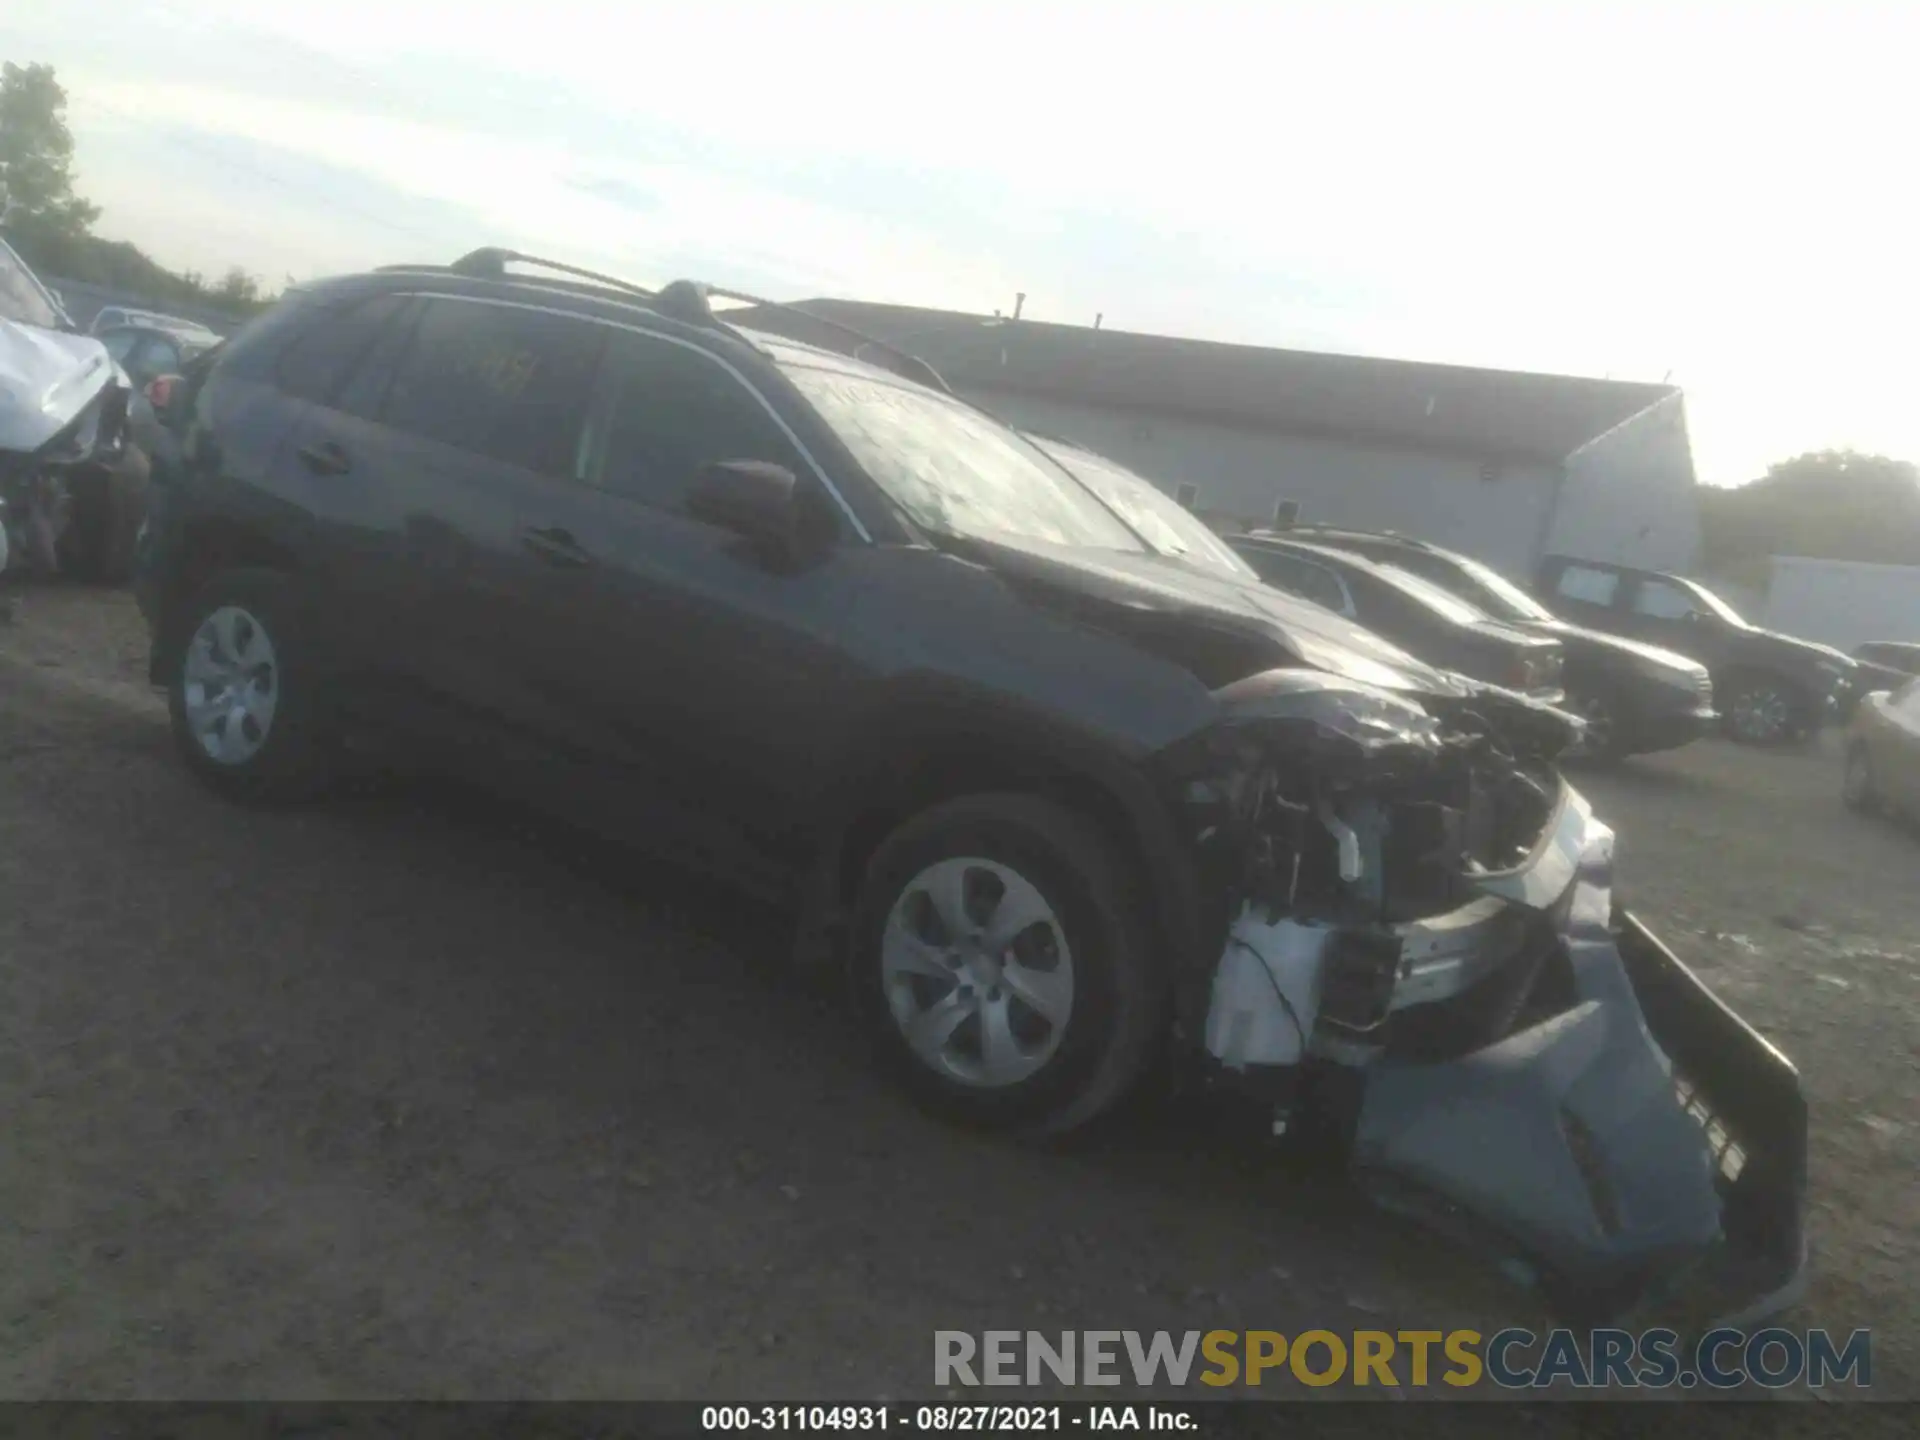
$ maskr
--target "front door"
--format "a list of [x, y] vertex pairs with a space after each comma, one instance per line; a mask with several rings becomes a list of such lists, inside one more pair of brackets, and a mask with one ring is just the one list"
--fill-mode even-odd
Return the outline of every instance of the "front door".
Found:
[[718, 856], [730, 864], [764, 859], [776, 867], [798, 857], [809, 827], [808, 805], [824, 781], [818, 767], [858, 705], [863, 677], [842, 648], [867, 549], [843, 525], [840, 544], [817, 563], [796, 571], [768, 565], [740, 537], [687, 515], [684, 500], [702, 466], [720, 460], [770, 460], [808, 477], [811, 467], [765, 402], [726, 364], [703, 349], [669, 337], [612, 330], [583, 452], [582, 481], [531, 490], [520, 520], [531, 603], [522, 614], [512, 653], [528, 668], [522, 683], [567, 709], [574, 729], [622, 773], [645, 778], [692, 844], [725, 852], [742, 840], [748, 851]]

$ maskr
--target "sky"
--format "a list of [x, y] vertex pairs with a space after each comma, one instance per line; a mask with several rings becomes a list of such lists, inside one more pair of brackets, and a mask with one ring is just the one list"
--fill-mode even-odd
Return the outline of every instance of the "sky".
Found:
[[480, 244], [507, 244], [657, 282], [683, 274], [780, 298], [829, 295], [989, 312], [1025, 293], [1027, 317], [1244, 343], [1676, 383], [1684, 388], [1699, 477], [1739, 484], [1794, 453], [1844, 445], [1920, 461], [1920, 204], [1916, 86], [1920, 5], [1851, 3], [1336, 0], [1320, 4], [1041, 0], [634, 3], [348, 0], [276, 9], [253, 0], [117, 0], [109, 23], [81, 0], [14, 0], [0, 15], [0, 60], [52, 62], [69, 94], [79, 192], [103, 208], [97, 231], [135, 242], [164, 263], [217, 275], [235, 264], [278, 284], [395, 260], [447, 260]]

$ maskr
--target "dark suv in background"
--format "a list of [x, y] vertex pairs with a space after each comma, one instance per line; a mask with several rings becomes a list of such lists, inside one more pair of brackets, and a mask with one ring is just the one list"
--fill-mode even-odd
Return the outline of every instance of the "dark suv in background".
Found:
[[1551, 556], [1543, 563], [1536, 590], [1549, 607], [1584, 626], [1644, 640], [1695, 659], [1707, 666], [1729, 736], [1745, 743], [1772, 744], [1809, 739], [1828, 721], [1848, 711], [1856, 686], [1856, 662], [1839, 650], [1750, 625], [1731, 606], [1700, 583], [1676, 575], [1563, 556]]
[[[1444, 1219], [1464, 1209], [1566, 1297], [1609, 1311], [1689, 1261], [1736, 1255], [1741, 1299], [1777, 1304], [1801, 1273], [1805, 1117], [1794, 1071], [1609, 897], [1613, 835], [1554, 768], [1577, 728], [1552, 708], [1431, 669], [1312, 604], [1157, 553], [1056, 461], [946, 388], [924, 363], [857, 336], [875, 362], [727, 321], [716, 291], [679, 281], [656, 292], [496, 250], [451, 265], [400, 267], [303, 287], [192, 368], [166, 407], [173, 435], [144, 536], [137, 589], [181, 756], [206, 783], [236, 798], [283, 801], [311, 794], [361, 750], [466, 777], [792, 903], [801, 961], [839, 978], [881, 1057], [925, 1105], [958, 1119], [1032, 1132], [1067, 1132], [1111, 1108], [1149, 1074], [1251, 1101], [1262, 1132], [1331, 1137], [1369, 1190]], [[1673, 1067], [1696, 1083], [1683, 1106]]]
[[1556, 639], [1505, 625], [1477, 607], [1407, 571], [1288, 532], [1253, 531], [1228, 537], [1231, 547], [1269, 585], [1311, 601], [1375, 631], [1423, 660], [1488, 683], [1504, 686], [1557, 706], [1563, 699], [1564, 649]]
[[1586, 720], [1585, 751], [1598, 760], [1676, 748], [1712, 731], [1717, 721], [1709, 672], [1703, 664], [1668, 649], [1578, 626], [1557, 616], [1498, 571], [1470, 557], [1400, 534], [1300, 525], [1285, 533], [1360, 555], [1416, 575], [1451, 592], [1505, 625], [1559, 642], [1564, 655], [1565, 707]]

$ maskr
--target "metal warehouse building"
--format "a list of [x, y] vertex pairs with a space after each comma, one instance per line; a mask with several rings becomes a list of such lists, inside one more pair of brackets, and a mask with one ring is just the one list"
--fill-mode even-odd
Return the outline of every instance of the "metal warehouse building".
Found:
[[[1302, 521], [1399, 529], [1479, 557], [1517, 576], [1529, 576], [1546, 553], [1567, 553], [1663, 569], [1688, 569], [1698, 544], [1694, 476], [1681, 391], [1667, 386], [1270, 349], [852, 301], [812, 300], [804, 308], [910, 350], [935, 366], [956, 391], [1016, 424], [1081, 443], [1129, 465], [1210, 516], [1269, 524], [1281, 502], [1296, 502]], [[751, 322], [844, 349], [846, 341], [787, 312], [757, 312]]]

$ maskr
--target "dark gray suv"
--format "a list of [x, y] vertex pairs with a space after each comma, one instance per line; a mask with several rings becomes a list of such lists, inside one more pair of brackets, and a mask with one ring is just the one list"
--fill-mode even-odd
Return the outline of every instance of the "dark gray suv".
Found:
[[889, 1067], [932, 1109], [965, 1120], [1054, 1134], [1083, 1126], [1148, 1079], [1251, 1097], [1262, 1128], [1334, 1138], [1368, 1188], [1443, 1218], [1465, 1212], [1566, 1296], [1609, 1309], [1687, 1259], [1738, 1252], [1743, 1299], [1786, 1294], [1799, 1273], [1805, 1118], [1794, 1070], [1608, 898], [1612, 837], [1553, 764], [1578, 724], [1526, 698], [1436, 672], [1318, 606], [1161, 556], [1029, 441], [949, 393], [926, 365], [862, 339], [874, 362], [728, 321], [702, 288], [679, 281], [657, 293], [493, 250], [447, 266], [408, 266], [303, 287], [192, 371], [168, 408], [173, 437], [143, 540], [138, 588], [181, 754], [198, 776], [233, 797], [277, 801], [314, 793], [354, 742], [490, 785], [792, 902], [801, 960], [841, 980]]

